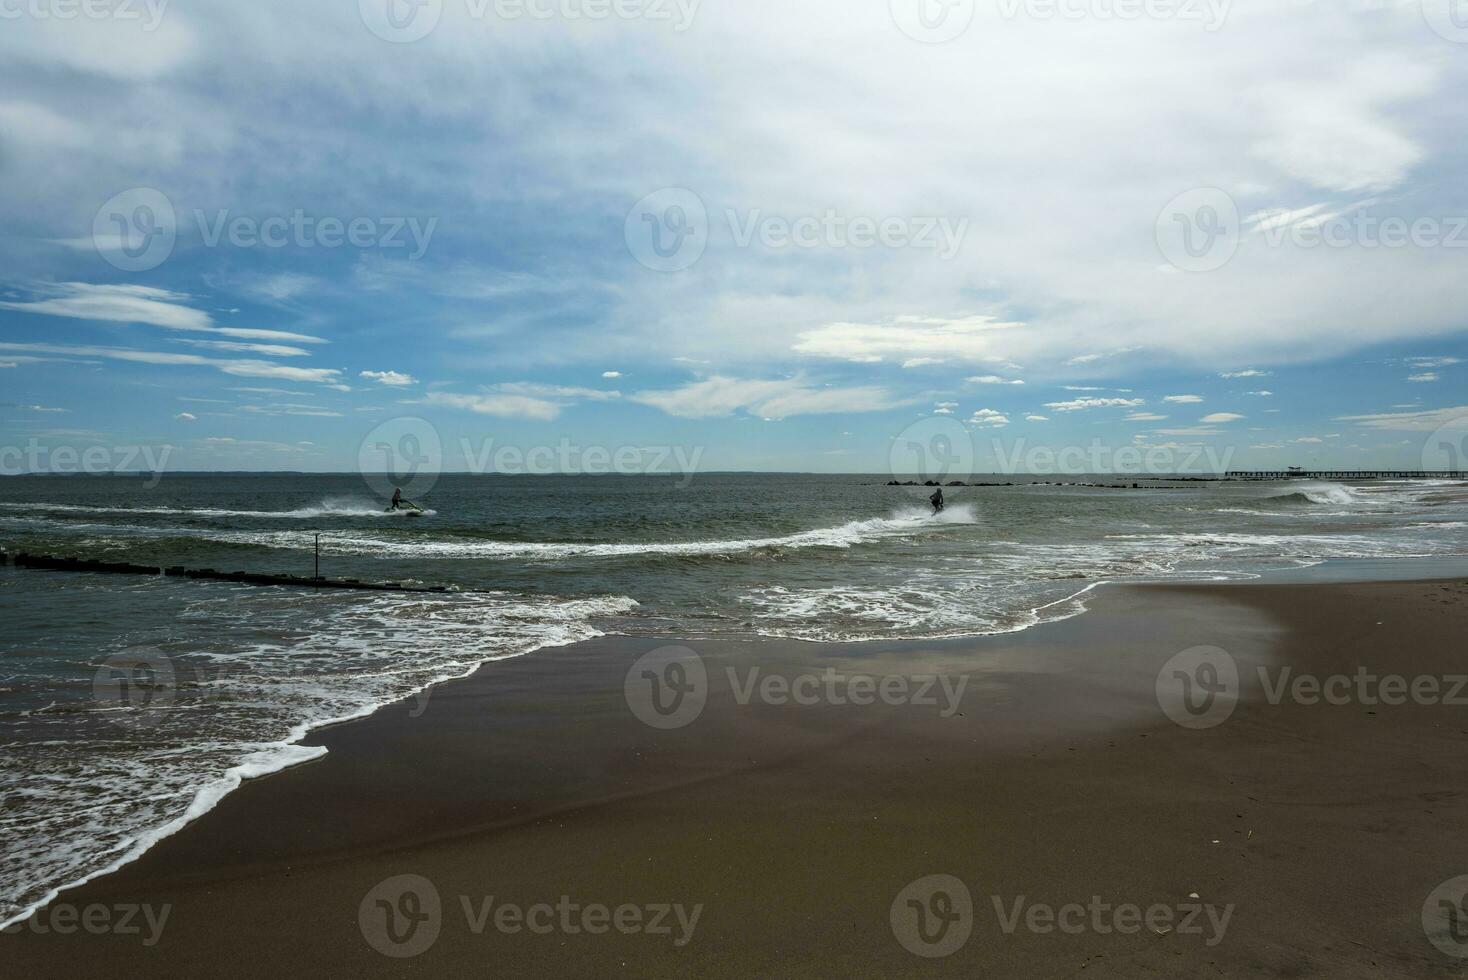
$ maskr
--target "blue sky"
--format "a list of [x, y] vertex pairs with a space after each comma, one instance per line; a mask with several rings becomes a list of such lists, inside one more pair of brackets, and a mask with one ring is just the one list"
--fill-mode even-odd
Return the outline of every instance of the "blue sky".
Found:
[[1122, 0], [744, 2], [625, 0], [616, 10], [595, 0], [332, 0], [320, 3], [100, 2], [81, 15], [65, 0], [0, 3], [0, 261], [0, 471], [58, 449], [167, 447], [169, 468], [352, 470], [380, 427], [413, 418], [440, 442], [446, 469], [472, 469], [487, 447], [676, 447], [703, 468], [887, 472], [906, 441], [959, 438], [973, 470], [1032, 469], [1041, 448], [1096, 462], [1123, 448], [1240, 467], [1412, 467], [1439, 462], [1442, 426], [1458, 440], [1468, 413], [1468, 188], [1463, 185], [1468, 39], [1441, 2], [1159, 0], [1145, 9]]

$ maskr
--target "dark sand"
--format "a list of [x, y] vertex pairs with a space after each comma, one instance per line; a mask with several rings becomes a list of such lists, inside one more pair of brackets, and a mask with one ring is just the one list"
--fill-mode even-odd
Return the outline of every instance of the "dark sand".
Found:
[[[160, 941], [146, 948], [140, 936], [20, 933], [0, 939], [3, 976], [157, 976], [860, 977], [1425, 977], [1457, 975], [1468, 963], [1433, 948], [1420, 925], [1424, 902], [1440, 883], [1468, 872], [1468, 707], [1268, 704], [1255, 679], [1260, 664], [1318, 673], [1451, 674], [1467, 670], [1468, 584], [1420, 582], [1338, 585], [1109, 588], [1093, 596], [1090, 614], [1009, 636], [937, 643], [821, 645], [780, 641], [693, 643], [708, 665], [712, 689], [702, 715], [688, 727], [660, 732], [637, 721], [622, 696], [630, 662], [659, 644], [615, 637], [488, 665], [472, 677], [310, 739], [331, 749], [323, 760], [247, 784], [204, 818], [119, 872], [62, 895], [61, 905], [171, 904]], [[753, 667], [788, 676], [833, 667], [843, 673], [968, 675], [959, 714], [941, 718], [938, 706], [738, 705], [723, 671]], [[671, 914], [671, 935], [471, 930], [461, 899], [557, 903], [703, 906], [689, 942]], [[1234, 907], [1220, 940], [1204, 915], [1201, 932], [1097, 932], [1088, 916], [1082, 933], [1002, 931], [990, 896], [1029, 902]], [[1245, 673], [1244, 699], [1223, 725], [1195, 731], [1170, 723], [1157, 705], [1156, 673], [1175, 653], [1202, 643], [1227, 649]], [[948, 958], [918, 958], [897, 942], [888, 915], [895, 898], [912, 881], [934, 873], [957, 876], [973, 894], [972, 935]], [[412, 959], [383, 956], [364, 939], [358, 907], [378, 882], [403, 873], [429, 878], [443, 902], [436, 942]]]

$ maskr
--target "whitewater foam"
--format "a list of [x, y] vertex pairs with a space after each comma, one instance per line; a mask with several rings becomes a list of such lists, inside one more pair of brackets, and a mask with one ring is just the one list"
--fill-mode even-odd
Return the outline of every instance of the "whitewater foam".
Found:
[[407, 509], [391, 510], [379, 507], [371, 501], [364, 501], [357, 498], [327, 498], [317, 505], [284, 511], [242, 510], [214, 508], [132, 507], [109, 507], [40, 502], [30, 503], [0, 502], [0, 509], [18, 512], [38, 512], [217, 518], [222, 517], [240, 517], [258, 519], [281, 519], [302, 520], [336, 517], [400, 518], [416, 513], [431, 516], [438, 512], [430, 508], [415, 512]]
[[[210, 678], [197, 684], [177, 684], [175, 701], [166, 712], [85, 701], [51, 719], [59, 737], [8, 745], [15, 768], [0, 769], [0, 788], [13, 802], [0, 815], [4, 862], [12, 872], [0, 890], [0, 929], [26, 918], [62, 891], [118, 869], [204, 814], [246, 780], [319, 758], [326, 749], [298, 744], [317, 728], [366, 716], [384, 705], [417, 695], [446, 680], [467, 676], [486, 663], [602, 635], [592, 620], [634, 610], [636, 601], [616, 596], [561, 601], [508, 595], [348, 597], [308, 629], [299, 618], [320, 608], [317, 598], [232, 590], [186, 601], [179, 619], [226, 647], [202, 654], [177, 654], [174, 662]], [[147, 731], [147, 739], [126, 737], [131, 725]], [[279, 641], [249, 639], [278, 629]], [[90, 718], [94, 728], [77, 728], [77, 721]], [[164, 581], [157, 589], [179, 588]]]

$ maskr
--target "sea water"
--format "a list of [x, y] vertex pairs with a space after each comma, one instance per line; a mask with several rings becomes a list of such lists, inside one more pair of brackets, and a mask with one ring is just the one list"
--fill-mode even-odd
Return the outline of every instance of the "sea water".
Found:
[[1240, 578], [1337, 559], [1453, 559], [1468, 556], [1468, 490], [1445, 482], [1152, 482], [1136, 489], [1120, 477], [989, 478], [1010, 485], [947, 488], [948, 508], [933, 515], [925, 488], [890, 486], [879, 476], [709, 475], [694, 477], [442, 477], [421, 500], [423, 516], [389, 513], [359, 475], [174, 474], [163, 478], [33, 477], [0, 480], [0, 549], [166, 565], [303, 574], [322, 575], [448, 587], [437, 594], [316, 591], [208, 581], [0, 570], [0, 923], [23, 914], [59, 888], [108, 871], [204, 812], [242, 780], [306, 760], [322, 751], [299, 744], [312, 728], [363, 714], [484, 663], [613, 632], [680, 640], [761, 634], [822, 642], [969, 636], [1012, 631], [1084, 611], [1089, 591], [1102, 581]]

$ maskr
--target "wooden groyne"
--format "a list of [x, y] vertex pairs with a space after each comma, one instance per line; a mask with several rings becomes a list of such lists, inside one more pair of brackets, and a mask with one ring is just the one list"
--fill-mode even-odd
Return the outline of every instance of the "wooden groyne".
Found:
[[220, 581], [259, 586], [283, 586], [303, 588], [422, 593], [443, 593], [449, 590], [442, 586], [413, 586], [390, 582], [365, 582], [359, 580], [243, 572], [224, 572], [213, 569], [192, 569], [181, 566], [156, 566], [122, 562], [109, 562], [83, 558], [33, 555], [22, 552], [12, 555], [0, 550], [0, 564], [40, 570], [105, 574], [121, 574], [158, 576]]

